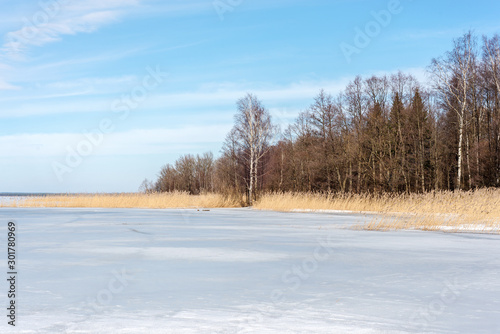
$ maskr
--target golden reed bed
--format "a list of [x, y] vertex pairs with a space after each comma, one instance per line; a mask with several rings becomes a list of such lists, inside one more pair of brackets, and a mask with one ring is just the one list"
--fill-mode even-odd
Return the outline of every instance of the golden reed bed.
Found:
[[55, 195], [24, 197], [3, 206], [16, 207], [44, 207], [89, 208], [149, 208], [153, 209], [176, 208], [220, 208], [237, 207], [241, 206], [237, 200], [217, 194], [190, 195], [184, 192], [175, 192], [171, 193], [159, 193], [149, 194], [137, 193], [115, 194], [81, 194]]
[[286, 211], [299, 211], [344, 210], [348, 211], [382, 213], [374, 217], [371, 223], [358, 227], [364, 229], [382, 230], [403, 229], [438, 230], [454, 232], [465, 231], [500, 233], [500, 189], [482, 189], [477, 191], [459, 192], [444, 191], [421, 194], [383, 194], [379, 195], [333, 194], [327, 196], [319, 194], [302, 194], [292, 193], [264, 195], [254, 207], [255, 209]]
[[[265, 194], [255, 204], [253, 209], [283, 211], [323, 211], [334, 210], [373, 213], [378, 213], [382, 215], [374, 215], [371, 222], [356, 228], [379, 230], [406, 229], [438, 230], [454, 232], [465, 231], [500, 233], [500, 189], [484, 189], [468, 192], [432, 192], [424, 194], [393, 194], [371, 195], [342, 194], [280, 193]], [[137, 193], [125, 194], [92, 194], [28, 197], [2, 205], [12, 207], [69, 207], [92, 208], [150, 208], [154, 209], [171, 208], [224, 208], [241, 207], [244, 200], [211, 193], [193, 196], [183, 192], [148, 194]]]

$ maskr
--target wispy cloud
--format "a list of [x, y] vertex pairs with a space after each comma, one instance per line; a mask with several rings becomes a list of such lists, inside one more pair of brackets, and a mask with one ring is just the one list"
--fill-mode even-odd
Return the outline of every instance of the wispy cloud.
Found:
[[160, 0], [156, 0], [152, 6], [144, 6], [141, 11], [149, 15], [160, 15], [163, 17], [167, 16], [171, 16], [188, 15], [207, 11], [213, 9], [212, 5], [212, 1], [202, 0], [172, 0], [166, 1]]
[[421, 29], [402, 32], [394, 35], [393, 39], [397, 41], [420, 40], [440, 38], [444, 38], [449, 39], [459, 35], [464, 31], [460, 28], [448, 28], [446, 29]]
[[40, 46], [61, 40], [64, 35], [74, 35], [80, 33], [89, 33], [94, 32], [103, 26], [117, 21], [131, 9], [139, 4], [139, 0], [108, 0], [104, 1], [88, 0], [71, 3], [64, 2], [60, 0], [54, 0], [47, 4], [41, 5], [37, 11], [23, 18], [24, 25], [20, 29], [6, 33], [5, 38], [5, 42], [2, 48], [2, 53], [12, 58], [22, 58], [25, 52], [30, 48], [34, 46]]
[[67, 5], [68, 9], [76, 12], [81, 11], [89, 11], [106, 9], [113, 8], [121, 8], [133, 6], [136, 6], [140, 4], [140, 0], [104, 0], [106, 1], [100, 0], [85, 0], [83, 1], [72, 1]]
[[15, 90], [20, 89], [20, 87], [13, 85], [7, 82], [0, 78], [0, 90]]
[[[305, 82], [298, 82], [280, 86], [263, 83], [238, 83], [208, 84], [202, 85], [199, 89], [185, 92], [151, 94], [141, 106], [141, 110], [149, 110], [162, 109], [166, 110], [195, 109], [233, 108], [236, 100], [249, 93], [253, 93], [257, 95], [267, 103], [277, 103], [312, 99], [322, 88], [333, 94], [340, 92], [350, 79], [342, 79], [335, 81]], [[99, 112], [110, 111], [111, 103], [117, 96], [106, 97], [88, 96], [83, 99], [77, 98], [63, 102], [56, 100], [36, 101], [37, 98], [30, 97], [28, 101], [23, 95], [17, 98], [22, 104], [0, 109], [0, 117], [22, 117], [34, 115], [49, 115], [67, 113]], [[52, 84], [59, 88], [75, 87], [79, 94], [89, 94], [100, 89], [89, 90], [93, 85], [102, 84], [101, 86], [108, 91], [122, 80], [133, 80], [132, 76], [120, 78], [98, 79], [79, 80], [72, 82], [61, 82]], [[15, 99], [9, 98], [10, 102]], [[66, 93], [63, 89], [62, 93]]]
[[8, 74], [6, 77], [6, 73], [12, 72], [12, 68], [8, 65], [1, 63], [0, 64], [0, 90], [15, 90], [20, 89], [20, 87], [9, 83]]
[[138, 80], [136, 76], [130, 75], [125, 75], [117, 77], [93, 78], [82, 78], [74, 80], [68, 81], [64, 81], [54, 82], [46, 84], [41, 85], [37, 88], [44, 89], [55, 90], [57, 91], [64, 90], [79, 90], [86, 89], [90, 91], [101, 91], [107, 87], [126, 84], [132, 84]]
[[54, 62], [46, 63], [30, 68], [30, 71], [42, 71], [56, 69], [70, 66], [103, 62], [115, 61], [126, 57], [135, 55], [143, 51], [145, 48], [136, 48], [130, 49], [125, 50], [117, 50], [111, 53], [108, 52], [91, 56], [83, 57], [78, 57], [67, 59], [62, 60]]
[[[152, 154], [163, 154], [176, 152], [179, 146], [200, 143], [218, 143], [223, 141], [225, 135], [230, 129], [230, 125], [211, 125], [209, 126], [189, 126], [174, 128], [136, 129], [128, 131], [107, 134], [101, 144], [95, 151], [96, 155], [112, 156], [117, 155]], [[42, 134], [19, 134], [4, 136], [0, 136], [0, 156], [4, 157], [64, 157], [67, 153], [67, 147], [88, 139], [81, 133], [60, 133]]]
[[[398, 33], [393, 36], [393, 39], [397, 41], [414, 41], [418, 40], [441, 39], [445, 39], [451, 43], [451, 40], [466, 33], [469, 28], [465, 28], [461, 26], [442, 29], [415, 29], [403, 31]], [[491, 34], [498, 33], [500, 27], [497, 23], [493, 24], [485, 24], [481, 22], [477, 22], [476, 24], [471, 24], [470, 27], [474, 27], [474, 31], [479, 34]]]
[[[201, 111], [214, 110], [233, 110], [237, 100], [249, 93], [256, 94], [264, 103], [272, 108], [284, 108], [292, 103], [307, 106], [322, 89], [333, 95], [340, 93], [354, 77], [346, 77], [335, 80], [302, 81], [290, 83], [286, 85], [277, 85], [268, 83], [244, 82], [207, 83], [200, 85], [198, 89], [168, 93], [162, 92], [152, 93], [141, 105], [139, 109], [148, 111], [161, 110], [177, 111], [182, 110], [197, 110]], [[133, 76], [122, 76], [120, 77], [98, 78], [88, 78], [71, 81], [54, 82], [41, 87], [52, 93], [45, 95], [12, 97], [0, 99], [0, 101], [16, 101], [23, 102], [11, 107], [6, 106], [0, 110], [0, 118], [24, 117], [34, 115], [50, 115], [68, 113], [75, 113], [110, 112], [111, 103], [117, 96], [104, 96], [120, 93], [124, 87], [131, 87], [137, 78]], [[425, 68], [406, 68], [403, 72], [413, 74], [424, 86], [427, 82]], [[380, 71], [366, 74], [365, 78], [372, 75], [391, 75], [398, 71]], [[62, 102], [56, 99], [51, 101], [51, 97], [70, 96], [74, 94], [76, 98]], [[284, 113], [281, 118], [290, 118]], [[76, 96], [86, 95], [84, 99]]]

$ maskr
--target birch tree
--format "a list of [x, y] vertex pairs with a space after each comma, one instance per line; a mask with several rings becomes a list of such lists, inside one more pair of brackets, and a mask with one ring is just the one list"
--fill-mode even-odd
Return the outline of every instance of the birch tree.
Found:
[[430, 73], [434, 83], [434, 87], [443, 102], [450, 110], [454, 110], [458, 119], [458, 146], [457, 151], [458, 163], [457, 177], [455, 189], [462, 189], [462, 173], [463, 151], [464, 134], [466, 122], [466, 115], [468, 99], [468, 92], [471, 81], [475, 75], [475, 39], [472, 32], [468, 32], [462, 37], [455, 40], [453, 50], [447, 53], [444, 57], [433, 59], [430, 68]]
[[249, 94], [237, 102], [237, 113], [235, 116], [235, 122], [234, 129], [237, 139], [236, 143], [239, 147], [239, 151], [242, 152], [245, 169], [247, 172], [247, 199], [248, 205], [252, 205], [256, 197], [256, 192], [258, 188], [258, 178], [260, 172], [262, 159], [269, 150], [271, 142], [275, 136], [276, 130], [271, 121], [271, 117], [269, 113], [255, 95]]
[[497, 93], [500, 94], [500, 35], [497, 34], [489, 40], [485, 35], [483, 38], [483, 46], [484, 62], [488, 69], [491, 74], [494, 83], [497, 89]]

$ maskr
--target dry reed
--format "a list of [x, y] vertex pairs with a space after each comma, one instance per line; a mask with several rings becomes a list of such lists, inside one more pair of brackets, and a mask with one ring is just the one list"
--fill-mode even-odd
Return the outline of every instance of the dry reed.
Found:
[[[254, 205], [254, 209], [282, 211], [312, 211], [333, 210], [378, 213], [371, 222], [357, 228], [376, 230], [413, 229], [425, 230], [466, 231], [500, 233], [500, 189], [483, 189], [475, 191], [461, 192], [445, 191], [422, 194], [347, 194], [281, 193], [271, 193], [263, 195]], [[211, 193], [199, 195], [190, 195], [184, 192], [145, 194], [140, 193], [120, 194], [70, 194], [66, 195], [25, 197], [0, 205], [11, 207], [70, 207], [93, 208], [224, 208], [243, 206], [242, 198]]]
[[217, 208], [238, 207], [242, 205], [237, 199], [217, 194], [210, 193], [198, 195], [190, 195], [185, 192], [175, 192], [171, 193], [157, 193], [149, 194], [137, 193], [115, 194], [79, 194], [55, 195], [25, 197], [3, 205], [11, 207], [61, 207], [84, 208], [152, 208], [156, 209], [171, 208]]
[[352, 194], [329, 194], [293, 193], [271, 194], [264, 195], [253, 208], [267, 210], [290, 211], [310, 211], [333, 210], [381, 213], [382, 215], [377, 216], [369, 223], [360, 227], [364, 229], [381, 230], [404, 229], [439, 230], [455, 232], [460, 231], [469, 231], [495, 233], [499, 233], [500, 227], [500, 189], [483, 189], [469, 192], [460, 191], [454, 192], [449, 191], [433, 192], [422, 194], [382, 194], [378, 195], [364, 194], [360, 195]]

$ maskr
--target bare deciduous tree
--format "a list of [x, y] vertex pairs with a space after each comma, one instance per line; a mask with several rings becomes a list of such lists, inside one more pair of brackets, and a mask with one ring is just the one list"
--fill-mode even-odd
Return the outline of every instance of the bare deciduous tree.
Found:
[[[308, 191], [325, 193], [344, 192], [420, 192], [443, 189], [471, 189], [484, 186], [500, 186], [500, 36], [484, 37], [480, 59], [474, 34], [468, 33], [454, 41], [453, 49], [442, 57], [433, 60], [429, 70], [434, 82], [433, 89], [423, 86], [412, 76], [400, 72], [391, 76], [374, 76], [364, 79], [357, 77], [343, 91], [333, 97], [322, 90], [308, 109], [300, 113], [277, 143], [272, 143], [275, 132], [269, 113], [255, 96], [250, 94], [238, 101], [234, 127], [225, 139], [221, 157], [215, 159], [210, 153], [200, 156], [184, 155], [172, 165], [166, 165], [161, 171], [155, 186], [156, 191], [188, 191], [193, 194], [208, 191], [215, 191], [242, 201], [246, 192], [247, 203], [251, 205], [260, 191]], [[144, 183], [141, 189], [147, 190], [152, 185]]]
[[500, 94], [500, 37], [498, 34], [489, 39], [485, 35], [483, 38], [483, 47], [484, 61], [490, 72], [497, 89], [498, 94]]
[[467, 99], [469, 87], [474, 76], [475, 67], [474, 64], [476, 56], [475, 53], [475, 38], [471, 32], [468, 33], [454, 41], [454, 46], [452, 51], [446, 53], [445, 57], [437, 58], [433, 59], [430, 68], [430, 72], [434, 82], [434, 87], [442, 100], [449, 108], [455, 111], [458, 119], [458, 143], [457, 154], [458, 160], [457, 165], [458, 169], [455, 189], [462, 189], [462, 174], [463, 152], [464, 134], [468, 99]]
[[271, 121], [271, 117], [269, 113], [255, 95], [249, 94], [237, 102], [237, 107], [238, 111], [235, 117], [235, 124], [234, 129], [237, 140], [236, 144], [243, 156], [246, 168], [248, 172], [247, 187], [248, 198], [246, 199], [251, 206], [256, 195], [256, 189], [258, 189], [258, 183], [259, 169], [261, 160], [268, 151], [272, 140], [275, 136], [276, 130]]

